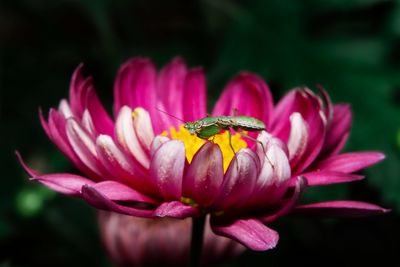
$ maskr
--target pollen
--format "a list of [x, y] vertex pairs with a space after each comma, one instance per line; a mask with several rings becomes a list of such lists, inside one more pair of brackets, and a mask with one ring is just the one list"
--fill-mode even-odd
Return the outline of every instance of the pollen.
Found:
[[[192, 161], [193, 157], [203, 144], [205, 144], [207, 141], [189, 133], [189, 131], [185, 129], [183, 124], [180, 126], [178, 131], [173, 127], [171, 127], [169, 133], [165, 130], [161, 135], [165, 136], [169, 136], [170, 138], [183, 141], [185, 146], [186, 152], [186, 157], [189, 163]], [[234, 156], [232, 149], [229, 144], [229, 131], [225, 131], [210, 138], [209, 138], [208, 142], [212, 142], [218, 145], [222, 151], [223, 159], [224, 171], [225, 173], [230, 163]], [[231, 141], [233, 148], [236, 154], [240, 149], [247, 147], [247, 142], [243, 140], [239, 132], [234, 134], [232, 134]]]

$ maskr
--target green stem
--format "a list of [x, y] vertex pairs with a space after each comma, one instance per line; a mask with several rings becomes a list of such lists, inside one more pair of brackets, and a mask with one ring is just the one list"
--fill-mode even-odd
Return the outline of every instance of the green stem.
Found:
[[201, 259], [203, 242], [204, 234], [205, 219], [205, 215], [203, 215], [199, 217], [193, 217], [192, 220], [192, 233], [191, 244], [190, 253], [189, 266], [192, 267], [199, 267]]

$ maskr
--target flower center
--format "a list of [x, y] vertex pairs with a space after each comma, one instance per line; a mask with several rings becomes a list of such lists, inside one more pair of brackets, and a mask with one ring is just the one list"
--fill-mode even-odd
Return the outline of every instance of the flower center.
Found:
[[[178, 131], [173, 127], [170, 128], [170, 132], [165, 131], [160, 135], [166, 136], [170, 136], [170, 138], [183, 141], [185, 146], [186, 152], [186, 157], [189, 163], [192, 161], [194, 155], [207, 140], [202, 139], [196, 136], [195, 134], [191, 135], [188, 130], [185, 129], [183, 124], [180, 126]], [[222, 152], [223, 158], [224, 171], [225, 173], [230, 163], [234, 156], [234, 153], [229, 143], [229, 131], [225, 131], [221, 133], [214, 136], [208, 139], [219, 146]], [[243, 140], [241, 135], [238, 133], [236, 133], [231, 135], [231, 141], [233, 148], [236, 154], [240, 149], [247, 147], [247, 143]]]

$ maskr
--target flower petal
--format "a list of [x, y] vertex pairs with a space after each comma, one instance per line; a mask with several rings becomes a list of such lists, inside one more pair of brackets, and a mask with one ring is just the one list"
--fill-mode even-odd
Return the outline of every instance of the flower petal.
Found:
[[214, 204], [214, 208], [224, 210], [228, 208], [236, 207], [244, 205], [251, 195], [254, 190], [259, 169], [259, 160], [256, 154], [252, 150], [244, 148], [240, 150], [232, 160], [228, 169], [225, 175], [224, 180], [221, 186], [219, 194]]
[[217, 102], [212, 113], [214, 115], [234, 115], [235, 110], [237, 110], [239, 115], [244, 115], [254, 117], [264, 122], [269, 129], [273, 107], [273, 100], [269, 88], [262, 78], [252, 73], [242, 72], [231, 81], [226, 87]]
[[39, 182], [51, 189], [64, 194], [78, 196], [81, 191], [81, 187], [86, 184], [91, 185], [95, 182], [84, 177], [72, 174], [67, 173], [45, 174], [41, 174], [32, 169], [26, 165], [18, 151], [16, 154], [18, 160], [24, 169], [31, 177], [31, 179]]
[[98, 134], [106, 134], [114, 137], [114, 123], [110, 116], [101, 103], [97, 96], [93, 87], [89, 87], [86, 96], [86, 101], [85, 106], [89, 112], [92, 116], [93, 124], [95, 129]]
[[[187, 69], [186, 65], [184, 61], [181, 57], [176, 57], [163, 68], [161, 70], [159, 74], [157, 88], [157, 93], [158, 97], [161, 102], [164, 109], [172, 115], [183, 119], [183, 104], [184, 100], [183, 96], [184, 94], [184, 90], [185, 78], [187, 73]], [[174, 126], [177, 130], [181, 122], [177, 120], [170, 117], [167, 119], [171, 122], [168, 125], [169, 127]], [[166, 114], [159, 114], [165, 119]]]
[[181, 202], [177, 201], [172, 201], [170, 202], [165, 202], [160, 205], [154, 212], [154, 216], [161, 217], [171, 217], [179, 219], [185, 219], [183, 218], [199, 215], [200, 211], [198, 209], [191, 206], [186, 205]]
[[352, 153], [347, 153], [333, 156], [319, 163], [316, 168], [321, 170], [328, 171], [333, 171], [345, 173], [350, 173], [355, 172], [375, 164], [384, 159], [385, 155], [379, 152], [354, 152]]
[[92, 80], [90, 77], [86, 79], [84, 78], [82, 73], [83, 71], [83, 65], [81, 62], [75, 70], [72, 76], [70, 84], [69, 97], [71, 108], [76, 116], [79, 118], [81, 118], [83, 112], [85, 107], [84, 106], [84, 94], [86, 93], [87, 87], [91, 85], [92, 84]]
[[113, 175], [114, 179], [138, 189], [144, 192], [149, 193], [153, 192], [156, 188], [151, 183], [147, 177], [147, 170], [142, 169], [141, 165], [132, 159], [126, 154], [116, 145], [111, 137], [106, 135], [100, 135], [96, 141], [98, 156], [103, 165], [107, 168], [109, 172]]
[[279, 208], [275, 213], [269, 215], [262, 218], [259, 218], [261, 222], [268, 223], [272, 222], [276, 220], [280, 217], [285, 215], [291, 211], [299, 199], [302, 193], [306, 187], [307, 185], [307, 181], [302, 177], [300, 176], [293, 180], [295, 180], [295, 184], [291, 194], [287, 199], [283, 200]]
[[259, 251], [263, 251], [274, 248], [279, 240], [279, 236], [277, 232], [269, 228], [263, 224], [259, 221], [254, 219], [244, 219], [238, 220], [226, 225], [219, 225], [212, 217], [211, 223], [211, 227], [215, 234], [225, 236], [233, 239], [239, 242], [248, 248], [254, 250]]
[[118, 114], [120, 110], [123, 106], [127, 106], [133, 109], [137, 107], [142, 107], [148, 110], [153, 109], [156, 105], [156, 93], [155, 89], [156, 75], [156, 70], [152, 62], [146, 58], [137, 57], [129, 60], [121, 66], [118, 72], [114, 86], [114, 114]]
[[289, 138], [288, 143], [289, 157], [291, 161], [292, 166], [296, 165], [302, 157], [307, 147], [308, 139], [309, 136], [308, 131], [308, 125], [303, 119], [300, 113], [296, 112], [290, 116], [291, 125], [291, 129]]
[[370, 216], [389, 212], [390, 210], [381, 207], [376, 205], [364, 202], [354, 201], [348, 201], [343, 200], [339, 201], [322, 202], [310, 204], [300, 205], [296, 207], [292, 212], [297, 215], [301, 215], [323, 217], [344, 217], [348, 218]]
[[336, 154], [342, 149], [346, 142], [348, 137], [352, 121], [352, 117], [350, 105], [346, 104], [339, 104], [334, 106], [333, 113], [333, 118], [329, 126], [326, 136], [325, 141], [320, 157], [321, 158]]
[[157, 204], [155, 200], [140, 192], [136, 190], [118, 182], [109, 180], [111, 181], [105, 181], [97, 183], [92, 185], [92, 187], [102, 194], [107, 198], [114, 201], [129, 201], [140, 202], [144, 203]]
[[211, 142], [207, 142], [196, 153], [186, 173], [183, 183], [183, 196], [191, 198], [198, 204], [202, 206], [208, 206], [213, 202], [220, 188], [224, 176], [223, 169], [223, 162], [222, 153], [218, 145], [214, 144]]
[[154, 217], [153, 214], [154, 210], [148, 209], [143, 209], [126, 206], [118, 204], [110, 199], [100, 192], [93, 187], [85, 184], [82, 188], [82, 193], [81, 197], [85, 200], [90, 204], [100, 209], [112, 211], [123, 214], [134, 216], [150, 218]]
[[206, 83], [203, 71], [200, 67], [189, 71], [186, 77], [184, 86], [183, 101], [183, 115], [182, 119], [185, 121], [194, 121], [198, 120], [207, 116]]
[[159, 148], [154, 154], [151, 161], [150, 168], [150, 176], [156, 186], [158, 187], [159, 191], [164, 198], [168, 200], [178, 200], [181, 198], [182, 188], [182, 180], [186, 157], [185, 152], [185, 148], [184, 144], [180, 141], [174, 140], [163, 143]]
[[133, 124], [136, 134], [137, 137], [145, 152], [149, 155], [150, 153], [151, 148], [151, 144], [154, 138], [154, 132], [152, 126], [151, 119], [148, 112], [145, 109], [141, 108], [135, 108], [135, 109], [132, 114], [133, 118]]
[[275, 136], [286, 142], [289, 138], [291, 126], [289, 127], [290, 123], [289, 118], [294, 112], [299, 112], [308, 126], [308, 140], [305, 151], [303, 153], [304, 156], [298, 158], [297, 162], [295, 164], [291, 164], [293, 173], [298, 174], [312, 163], [321, 150], [324, 141], [326, 129], [327, 121], [325, 114], [322, 109], [322, 101], [317, 97], [308, 88], [300, 90], [294, 90], [288, 93], [278, 104], [274, 112], [272, 127], [271, 132]]
[[307, 180], [308, 187], [309, 186], [314, 186], [327, 185], [339, 183], [343, 183], [361, 180], [365, 177], [361, 175], [348, 174], [340, 172], [332, 171], [327, 171], [323, 170], [321, 171], [315, 171], [302, 174]]
[[144, 168], [148, 169], [150, 164], [149, 156], [144, 150], [138, 138], [137, 133], [134, 128], [133, 118], [132, 111], [129, 107], [125, 106], [121, 108], [117, 118], [116, 125], [116, 135], [120, 145], [134, 157]]
[[97, 157], [96, 146], [93, 139], [87, 131], [73, 118], [68, 118], [66, 125], [66, 131], [68, 139], [74, 151], [79, 158], [88, 168], [99, 176], [103, 178], [109, 176]]

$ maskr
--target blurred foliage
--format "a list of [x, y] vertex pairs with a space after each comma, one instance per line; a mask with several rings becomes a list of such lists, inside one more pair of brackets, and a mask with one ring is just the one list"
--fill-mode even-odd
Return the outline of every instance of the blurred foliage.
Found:
[[119, 65], [130, 57], [137, 55], [149, 56], [160, 66], [176, 55], [183, 55], [190, 66], [203, 65], [207, 73], [211, 104], [215, 101], [226, 82], [243, 68], [261, 74], [269, 84], [276, 99], [294, 86], [323, 84], [335, 102], [351, 102], [354, 113], [353, 130], [346, 150], [380, 150], [388, 156], [386, 161], [365, 171], [368, 179], [353, 184], [316, 188], [306, 192], [305, 201], [346, 198], [363, 200], [381, 204], [394, 209], [391, 215], [357, 221], [320, 222], [311, 220], [287, 219], [276, 225], [282, 235], [277, 249], [266, 253], [249, 252], [231, 265], [238, 266], [251, 266], [265, 264], [285, 266], [298, 259], [310, 266], [321, 266], [320, 259], [328, 259], [323, 266], [347, 266], [353, 264], [368, 266], [382, 263], [382, 259], [395, 260], [400, 236], [399, 226], [400, 188], [400, 52], [400, 0], [309, 0], [301, 1], [289, 0], [249, 1], [219, 0], [185, 1], [181, 0], [159, 1], [64, 0], [58, 1], [32, 0], [0, 0], [0, 98], [2, 183], [0, 187], [0, 266], [112, 266], [103, 250], [98, 235], [94, 210], [80, 201], [58, 195], [29, 182], [13, 156], [15, 148], [20, 150], [31, 166], [41, 171], [74, 171], [70, 165], [44, 135], [37, 117], [37, 106], [46, 110], [67, 95], [70, 75], [77, 64], [85, 62], [87, 73], [94, 75], [96, 87], [102, 99], [111, 111], [113, 78]]

